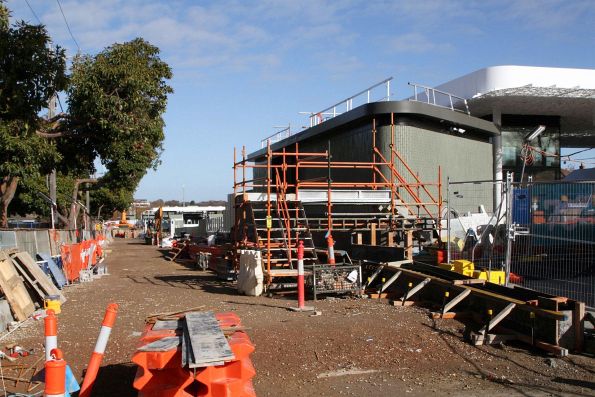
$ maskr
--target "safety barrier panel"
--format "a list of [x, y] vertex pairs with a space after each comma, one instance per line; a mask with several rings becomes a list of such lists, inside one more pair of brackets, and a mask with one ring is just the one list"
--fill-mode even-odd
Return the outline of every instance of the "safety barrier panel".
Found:
[[[180, 346], [163, 351], [143, 351], [139, 349], [149, 343], [169, 337], [178, 337], [182, 334], [180, 329], [167, 329], [153, 330], [153, 324], [149, 324], [140, 338], [139, 348], [131, 360], [139, 366], [133, 385], [139, 392], [138, 397], [225, 397], [229, 396], [248, 397], [255, 396], [252, 380], [256, 373], [251, 361], [250, 356], [255, 349], [247, 334], [239, 330], [232, 333], [228, 339], [230, 347], [235, 356], [234, 360], [227, 362], [222, 365], [191, 369], [182, 367], [182, 351]], [[241, 319], [234, 313], [216, 313], [216, 317], [222, 329], [228, 330], [241, 325]]]
[[79, 279], [81, 270], [87, 269], [91, 266], [96, 265], [103, 254], [103, 247], [105, 243], [105, 238], [101, 235], [98, 234], [96, 238], [92, 240], [87, 240], [74, 244], [64, 244], [60, 246], [60, 253], [65, 274], [69, 281], [73, 281]]

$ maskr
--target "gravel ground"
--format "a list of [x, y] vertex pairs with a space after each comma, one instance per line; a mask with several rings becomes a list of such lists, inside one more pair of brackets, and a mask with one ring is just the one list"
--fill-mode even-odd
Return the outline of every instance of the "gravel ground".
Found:
[[[118, 317], [92, 396], [136, 396], [132, 383], [136, 370], [130, 359], [134, 352], [147, 315], [158, 312], [176, 311], [201, 305], [218, 312], [233, 311], [239, 315], [257, 349], [251, 357], [257, 373], [253, 383], [258, 396], [390, 396], [394, 395], [507, 396], [595, 396], [595, 360], [582, 356], [572, 356], [562, 359], [551, 359], [539, 352], [532, 352], [519, 345], [487, 346], [473, 347], [462, 340], [462, 324], [454, 320], [430, 320], [427, 310], [417, 307], [393, 307], [382, 301], [362, 299], [325, 299], [314, 304], [323, 315], [314, 317], [286, 310], [296, 302], [288, 299], [238, 296], [232, 283], [218, 281], [212, 273], [199, 271], [165, 260], [159, 251], [136, 240], [117, 240], [111, 245], [107, 260], [110, 274], [92, 282], [65, 287], [67, 299], [59, 318], [59, 344], [75, 375], [80, 379], [94, 346], [105, 308], [110, 301], [120, 304]], [[29, 321], [26, 325], [1, 341], [2, 346], [12, 343], [37, 350], [37, 356], [18, 359], [24, 363], [36, 359], [43, 351], [43, 321]], [[9, 391], [12, 383], [6, 381]]]

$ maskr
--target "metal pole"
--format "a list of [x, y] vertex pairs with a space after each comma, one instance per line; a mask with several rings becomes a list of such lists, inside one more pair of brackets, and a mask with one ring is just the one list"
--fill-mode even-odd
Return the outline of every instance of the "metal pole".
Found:
[[509, 287], [510, 269], [511, 264], [512, 244], [515, 238], [514, 233], [512, 221], [512, 199], [511, 190], [512, 186], [511, 182], [513, 177], [512, 173], [508, 172], [506, 180], [506, 218], [507, 240], [507, 244], [505, 264], [505, 285]]
[[451, 211], [450, 200], [451, 202], [450, 193], [450, 177], [447, 177], [447, 207], [446, 205], [447, 211], [447, 263], [451, 263], [451, 246], [450, 242], [451, 236]]
[[387, 81], [387, 101], [390, 101], [390, 81], [391, 80]]
[[[57, 207], [56, 205], [57, 201], [56, 174], [56, 170], [54, 167], [50, 173], [49, 184], [50, 199], [52, 202], [51, 207], [51, 211], [52, 229], [56, 228], [55, 227], [55, 211], [57, 211]], [[54, 117], [56, 102], [56, 95], [53, 95], [50, 100], [48, 106], [48, 118], [50, 119]]]
[[87, 225], [90, 231], [91, 229], [91, 221], [90, 216], [91, 212], [90, 203], [90, 194], [89, 190], [90, 188], [90, 184], [88, 183], [86, 183], [86, 207], [87, 207], [85, 215], [84, 215], [87, 220], [88, 218]]

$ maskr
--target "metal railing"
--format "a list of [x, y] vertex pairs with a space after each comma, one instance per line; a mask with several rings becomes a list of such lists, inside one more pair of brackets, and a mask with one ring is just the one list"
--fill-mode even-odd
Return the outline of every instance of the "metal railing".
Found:
[[[313, 127], [327, 120], [342, 114], [341, 108], [346, 112], [347, 112], [353, 109], [354, 105], [354, 100], [365, 95], [365, 103], [389, 101], [391, 96], [390, 87], [390, 81], [392, 81], [393, 77], [389, 77], [343, 100], [318, 112], [301, 112], [299, 113], [309, 115], [310, 123], [310, 127]], [[378, 99], [372, 99], [373, 90], [381, 86], [385, 87], [384, 95]]]
[[408, 82], [409, 86], [413, 87], [414, 95], [409, 100], [421, 102], [463, 113], [470, 115], [470, 113], [466, 99], [447, 92], [436, 89], [431, 87], [416, 83]]
[[280, 141], [291, 136], [292, 134], [291, 127], [290, 125], [286, 127], [267, 137], [261, 140], [261, 148], [266, 148], [268, 143], [272, 144]]

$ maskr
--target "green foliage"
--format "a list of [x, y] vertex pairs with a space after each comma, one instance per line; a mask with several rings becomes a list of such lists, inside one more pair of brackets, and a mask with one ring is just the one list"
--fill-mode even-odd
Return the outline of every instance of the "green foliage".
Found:
[[[121, 202], [123, 197], [132, 195], [148, 168], [156, 167], [162, 147], [164, 122], [162, 116], [166, 108], [167, 96], [173, 90], [165, 83], [172, 75], [169, 66], [158, 57], [159, 49], [139, 38], [127, 43], [113, 45], [95, 56], [79, 56], [75, 58], [72, 69], [71, 84], [67, 90], [72, 134], [70, 140], [77, 143], [76, 149], [81, 156], [92, 158], [99, 157], [108, 171], [102, 185], [112, 191], [114, 197], [108, 198], [107, 194], [103, 195], [108, 206], [116, 202]], [[118, 209], [124, 209], [130, 201], [124, 206], [118, 204]], [[124, 195], [122, 189], [129, 191]]]
[[29, 25], [24, 22], [19, 22], [13, 27], [8, 27], [0, 30], [0, 118], [3, 122], [17, 120], [24, 122], [24, 129], [33, 133], [39, 119], [38, 114], [46, 105], [52, 95], [66, 88], [67, 80], [65, 74], [65, 55], [64, 50], [58, 47], [53, 49], [45, 27], [40, 25]]
[[16, 120], [10, 121], [0, 120], [0, 157], [0, 176], [10, 176], [23, 178], [30, 177], [49, 172], [53, 164], [60, 160], [61, 156], [57, 152], [54, 146], [45, 139], [38, 136], [31, 129], [30, 124], [24, 122], [20, 120]]
[[38, 114], [45, 106], [52, 95], [66, 87], [67, 81], [65, 74], [65, 60], [64, 51], [59, 48], [53, 49], [45, 27], [20, 22], [10, 27], [8, 19], [9, 13], [4, 4], [0, 2], [0, 194], [0, 223], [6, 227], [8, 205], [12, 200], [19, 182], [25, 178], [34, 178], [50, 169], [60, 158], [55, 146], [39, 137], [36, 132], [44, 123]]
[[[166, 109], [167, 95], [173, 91], [165, 82], [173, 76], [170, 67], [159, 58], [159, 49], [140, 38], [121, 44], [114, 44], [95, 56], [79, 55], [73, 60], [70, 79], [66, 76], [65, 51], [58, 47], [53, 50], [45, 27], [18, 22], [12, 27], [9, 23], [9, 11], [0, 0], [0, 201], [4, 222], [8, 203], [12, 200], [17, 180], [20, 187], [15, 203], [15, 210], [45, 212], [48, 204], [38, 198], [37, 191], [48, 192], [44, 175], [54, 168], [58, 170], [58, 201], [64, 214], [69, 212], [69, 203], [63, 197], [71, 197], [76, 178], [86, 178], [95, 171], [94, 163], [98, 158], [108, 171], [92, 189], [93, 205], [96, 209], [102, 205], [108, 210], [125, 209], [132, 200], [133, 194], [147, 169], [158, 166], [164, 135], [164, 122], [162, 116]], [[53, 95], [64, 90], [68, 96], [68, 114], [60, 116], [60, 121], [51, 123], [38, 116]], [[42, 137], [40, 131], [48, 135]]]

